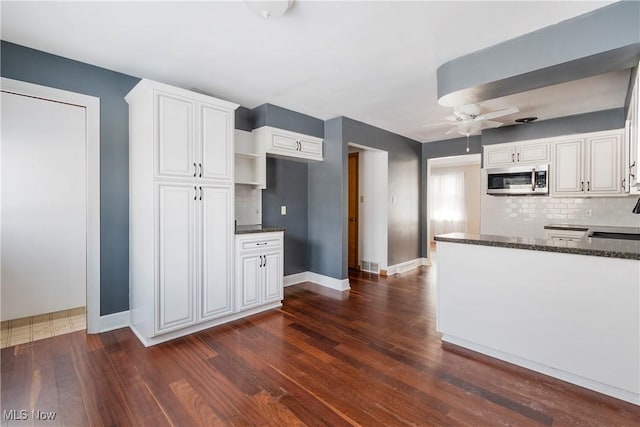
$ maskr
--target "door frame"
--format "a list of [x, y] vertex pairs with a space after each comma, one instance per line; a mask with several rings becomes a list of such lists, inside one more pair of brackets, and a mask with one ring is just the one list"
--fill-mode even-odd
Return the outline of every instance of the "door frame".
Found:
[[87, 190], [86, 199], [87, 203], [86, 210], [86, 305], [87, 333], [100, 333], [100, 327], [100, 99], [96, 97], [2, 77], [0, 87], [2, 91], [36, 98], [74, 105], [85, 108], [86, 142], [86, 176]]

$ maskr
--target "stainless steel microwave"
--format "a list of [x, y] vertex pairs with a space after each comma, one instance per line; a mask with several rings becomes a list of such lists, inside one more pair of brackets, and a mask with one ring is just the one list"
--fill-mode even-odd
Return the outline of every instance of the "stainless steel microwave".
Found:
[[547, 195], [549, 192], [548, 188], [549, 174], [549, 165], [537, 165], [535, 166], [515, 166], [511, 167], [487, 169], [487, 194], [496, 195]]

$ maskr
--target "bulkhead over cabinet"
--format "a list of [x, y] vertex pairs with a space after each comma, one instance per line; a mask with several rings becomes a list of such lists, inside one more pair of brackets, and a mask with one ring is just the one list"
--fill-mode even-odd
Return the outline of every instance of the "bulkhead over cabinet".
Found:
[[235, 104], [143, 79], [126, 97], [130, 113], [130, 298], [131, 328], [146, 346], [211, 326], [212, 321], [237, 312], [234, 294], [233, 244], [234, 238], [233, 133]]

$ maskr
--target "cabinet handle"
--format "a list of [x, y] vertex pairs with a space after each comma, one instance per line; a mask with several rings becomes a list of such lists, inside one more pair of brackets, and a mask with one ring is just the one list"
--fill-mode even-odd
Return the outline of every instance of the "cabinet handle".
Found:
[[515, 160], [515, 155], [516, 154], [512, 153], [512, 162], [516, 161]]
[[520, 153], [518, 153], [517, 156], [517, 160], [519, 163], [520, 159]]
[[199, 198], [200, 202], [202, 200], [203, 192], [201, 185], [199, 188], [200, 194]]
[[581, 190], [579, 191], [584, 191], [584, 181], [581, 181]]
[[587, 191], [590, 191], [590, 181], [587, 181]]
[[263, 255], [264, 260], [264, 264], [263, 267], [266, 267], [267, 265], [267, 259], [266, 255]]
[[621, 182], [621, 186], [623, 190], [625, 189], [626, 179], [625, 177]]
[[199, 177], [202, 178], [202, 172], [203, 168], [202, 167], [202, 163], [199, 163], [200, 173], [199, 172]]
[[262, 268], [262, 255], [259, 255], [260, 262], [259, 267], [260, 268]]
[[197, 200], [197, 192], [198, 190], [196, 186], [194, 186], [194, 200]]
[[193, 164], [194, 168], [194, 172], [193, 177], [196, 177], [197, 173], [197, 166], [195, 162]]
[[267, 242], [259, 242], [261, 243], [256, 243], [256, 246], [262, 246], [267, 245]]

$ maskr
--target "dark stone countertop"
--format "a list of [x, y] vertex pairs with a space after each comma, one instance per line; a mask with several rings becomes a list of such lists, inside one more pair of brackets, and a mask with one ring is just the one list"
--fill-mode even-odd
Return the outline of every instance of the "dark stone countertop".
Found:
[[573, 254], [636, 260], [640, 260], [640, 241], [615, 239], [602, 239], [585, 237], [577, 241], [563, 241], [490, 235], [479, 235], [463, 233], [450, 233], [433, 237], [437, 241], [488, 246], [532, 250]]
[[259, 224], [253, 224], [249, 225], [240, 225], [236, 226], [235, 235], [242, 234], [263, 233], [270, 232], [276, 232], [285, 231], [285, 227], [272, 227], [266, 226]]

